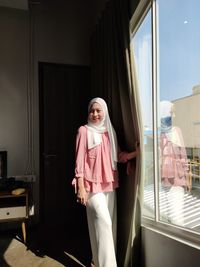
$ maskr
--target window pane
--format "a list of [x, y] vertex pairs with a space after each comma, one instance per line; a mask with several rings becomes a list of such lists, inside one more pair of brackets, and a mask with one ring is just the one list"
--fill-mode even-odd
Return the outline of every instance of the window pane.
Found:
[[136, 76], [135, 86], [138, 92], [140, 105], [141, 116], [141, 131], [143, 136], [141, 144], [141, 147], [143, 151], [142, 156], [142, 164], [143, 162], [142, 171], [142, 177], [145, 177], [144, 199], [143, 214], [150, 217], [154, 217], [154, 195], [153, 160], [153, 155], [152, 118], [152, 78], [152, 47], [151, 24], [151, 10], [150, 10], [143, 21], [136, 33], [132, 39], [131, 44], [133, 53], [132, 55], [134, 63], [135, 68]]
[[159, 142], [160, 164], [160, 198], [159, 200], [160, 220], [173, 224], [178, 225], [200, 232], [200, 30], [199, 32], [200, 18], [199, 14], [200, 6], [200, 1], [196, 0], [186, 1], [181, 1], [181, 9], [179, 0], [157, 0], [158, 12], [158, 29], [159, 34], [158, 38], [159, 56], [158, 68], [159, 72], [159, 92], [160, 97], [158, 105], [159, 114], [158, 119], [158, 124], [160, 135]]

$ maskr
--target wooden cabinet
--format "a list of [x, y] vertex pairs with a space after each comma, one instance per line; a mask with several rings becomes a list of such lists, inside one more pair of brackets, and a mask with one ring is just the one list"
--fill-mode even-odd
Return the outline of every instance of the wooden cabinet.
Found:
[[22, 221], [22, 231], [23, 235], [24, 243], [26, 243], [26, 220], [28, 217], [28, 191], [26, 190], [25, 192], [19, 195], [14, 195], [10, 192], [0, 192], [0, 222], [16, 221], [17, 220]]

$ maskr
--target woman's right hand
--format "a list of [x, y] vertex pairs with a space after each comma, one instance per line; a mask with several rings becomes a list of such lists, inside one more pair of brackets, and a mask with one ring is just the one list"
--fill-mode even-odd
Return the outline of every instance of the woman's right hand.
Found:
[[85, 190], [83, 178], [78, 178], [78, 184], [77, 182], [78, 187], [77, 194], [77, 202], [83, 205], [86, 205], [87, 204], [88, 194], [86, 190]]

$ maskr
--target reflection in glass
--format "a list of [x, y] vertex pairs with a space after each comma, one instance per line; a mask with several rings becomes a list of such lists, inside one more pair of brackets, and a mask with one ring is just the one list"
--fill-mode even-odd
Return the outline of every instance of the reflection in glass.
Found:
[[183, 226], [184, 224], [184, 216], [183, 212], [184, 204], [184, 195], [186, 191], [189, 187], [188, 180], [189, 172], [187, 156], [181, 129], [177, 126], [173, 126], [172, 122], [174, 114], [174, 105], [169, 101], [161, 101], [160, 106], [160, 118], [161, 122], [160, 131], [160, 154], [161, 168], [160, 173], [161, 178], [160, 207], [160, 211], [161, 215], [165, 220], [178, 225]]
[[140, 107], [141, 114], [140, 118], [141, 126], [142, 141], [140, 142], [142, 151], [142, 164], [143, 162], [142, 171], [142, 176], [146, 178], [144, 178], [144, 197], [143, 214], [151, 217], [155, 217], [154, 210], [154, 192], [153, 159], [153, 143], [152, 128], [153, 130], [152, 121], [152, 60], [152, 53], [151, 55], [152, 47], [151, 22], [151, 9], [149, 11], [132, 39], [131, 43], [133, 54], [132, 53], [135, 69], [135, 77], [137, 77], [137, 83], [136, 85], [139, 96]]
[[[159, 35], [157, 37], [159, 50], [158, 55], [159, 60], [158, 65], [158, 81], [159, 79], [158, 93], [160, 97], [158, 105], [158, 125], [160, 132], [160, 145], [159, 149], [161, 154], [160, 161], [160, 220], [185, 227], [195, 231], [200, 232], [200, 104], [200, 33], [199, 28], [200, 18], [198, 12], [200, 8], [200, 2], [196, 0], [181, 2], [181, 13], [180, 10], [180, 0], [157, 0], [158, 13], [157, 24]], [[172, 127], [179, 130], [173, 134], [163, 133], [162, 123], [163, 115], [162, 105], [163, 101], [170, 101], [173, 108], [171, 115], [167, 123], [171, 121]], [[179, 158], [180, 162], [177, 166], [170, 157], [174, 158]]]

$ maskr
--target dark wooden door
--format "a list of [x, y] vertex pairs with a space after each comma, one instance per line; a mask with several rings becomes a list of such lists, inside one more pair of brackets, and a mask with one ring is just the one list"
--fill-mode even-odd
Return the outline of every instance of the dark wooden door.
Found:
[[90, 69], [86, 66], [76, 66], [57, 64], [43, 63], [39, 63], [39, 73], [40, 125], [40, 217], [42, 222], [53, 224], [61, 222], [69, 222], [76, 212], [80, 212], [79, 208], [75, 202], [75, 196], [71, 184], [74, 174], [75, 144], [75, 139], [77, 130], [80, 125], [86, 123], [87, 107], [90, 95]]

